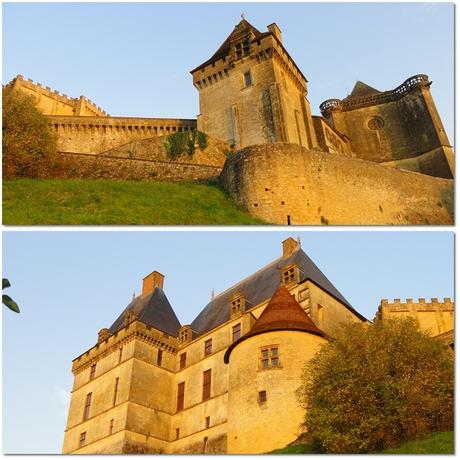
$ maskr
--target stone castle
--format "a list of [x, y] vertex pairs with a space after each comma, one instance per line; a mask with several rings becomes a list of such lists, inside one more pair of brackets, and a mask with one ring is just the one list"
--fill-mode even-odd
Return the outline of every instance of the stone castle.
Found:
[[[72, 99], [18, 76], [9, 85], [34, 96], [56, 134], [59, 151], [66, 153], [109, 156], [111, 151], [121, 146], [175, 133], [198, 129], [211, 137], [227, 143], [236, 153], [222, 163], [221, 181], [224, 187], [235, 200], [253, 214], [276, 224], [447, 224], [453, 222], [453, 152], [430, 92], [431, 83], [426, 75], [411, 76], [395, 89], [382, 92], [358, 81], [350, 94], [345, 99], [331, 99], [320, 104], [321, 116], [312, 115], [308, 99], [307, 80], [284, 46], [280, 29], [276, 24], [269, 25], [266, 32], [260, 32], [243, 18], [210, 59], [191, 71], [194, 85], [199, 92], [200, 113], [197, 120], [111, 117], [85, 97]], [[215, 169], [204, 173], [215, 176]], [[348, 203], [348, 197], [353, 197], [354, 203]]]
[[[342, 322], [370, 323], [354, 308], [300, 247], [300, 241], [289, 238], [283, 242], [281, 257], [211, 299], [190, 325], [181, 325], [163, 289], [164, 276], [155, 271], [144, 278], [141, 295], [135, 297], [109, 328], [100, 330], [96, 344], [73, 361], [74, 382], [63, 449], [64, 454], [170, 453], [241, 454], [264, 453], [287, 445], [298, 438], [304, 414], [296, 399], [295, 390], [300, 386], [302, 369], [324, 343], [333, 338]], [[390, 318], [412, 317], [424, 331], [445, 341], [453, 348], [454, 304], [447, 298], [442, 301], [425, 299], [389, 302], [382, 299], [376, 317], [385, 322]]]

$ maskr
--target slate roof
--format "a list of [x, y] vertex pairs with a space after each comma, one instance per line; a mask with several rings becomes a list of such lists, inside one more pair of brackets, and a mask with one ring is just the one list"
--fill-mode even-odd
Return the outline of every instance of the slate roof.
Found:
[[172, 336], [177, 337], [181, 325], [163, 290], [157, 287], [152, 293], [144, 298], [140, 296], [134, 298], [112, 325], [109, 330], [112, 335], [124, 326], [124, 317], [126, 312], [131, 309], [136, 316], [140, 321]]
[[344, 99], [349, 99], [366, 96], [380, 93], [382, 92], [358, 80], [355, 85], [350, 95], [346, 98]]
[[250, 337], [264, 333], [283, 330], [300, 331], [309, 333], [325, 337], [325, 334], [316, 326], [308, 315], [290, 293], [285, 286], [280, 286], [276, 291], [266, 307], [249, 332], [233, 343], [227, 350], [224, 357], [224, 362], [228, 363], [231, 352], [238, 344]]
[[280, 285], [280, 272], [287, 266], [291, 264], [298, 265], [300, 272], [300, 281], [310, 280], [346, 306], [351, 311], [363, 320], [367, 319], [359, 314], [305, 253], [300, 247], [289, 257], [285, 259], [281, 257], [217, 296], [212, 300], [208, 304], [195, 319], [190, 326], [196, 335], [201, 335], [230, 320], [230, 310], [229, 305], [231, 296], [242, 294], [245, 298], [247, 310], [271, 298]]

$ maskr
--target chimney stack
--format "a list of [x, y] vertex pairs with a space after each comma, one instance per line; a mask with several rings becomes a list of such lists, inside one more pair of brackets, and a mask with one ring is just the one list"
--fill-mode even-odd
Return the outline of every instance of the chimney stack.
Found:
[[143, 280], [142, 294], [142, 298], [145, 298], [153, 292], [155, 288], [163, 289], [164, 275], [154, 270], [153, 272], [146, 276]]
[[282, 45], [282, 33], [280, 29], [275, 22], [267, 26], [268, 31], [272, 33]]
[[298, 241], [297, 241], [291, 237], [290, 237], [282, 242], [283, 248], [283, 258], [286, 259], [290, 257], [300, 246]]

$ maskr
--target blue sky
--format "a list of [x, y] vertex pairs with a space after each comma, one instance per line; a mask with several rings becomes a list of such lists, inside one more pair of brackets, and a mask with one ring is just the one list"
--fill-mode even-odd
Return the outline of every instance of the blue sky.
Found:
[[25, 232], [3, 231], [3, 276], [9, 278], [12, 286], [7, 291], [22, 308], [19, 316], [3, 308], [3, 448], [5, 453], [59, 453], [62, 447], [69, 393], [72, 383], [71, 360], [95, 344], [98, 330], [110, 325], [129, 302], [134, 290], [139, 294], [143, 277], [155, 269], [165, 274], [165, 291], [182, 324], [190, 323], [209, 300], [212, 288], [219, 293], [281, 255], [281, 241], [290, 236], [301, 237], [302, 247], [351, 304], [369, 319], [373, 318], [381, 298], [412, 298], [453, 297], [453, 232], [349, 232], [213, 231], [130, 232], [108, 231]]
[[328, 98], [344, 98], [358, 79], [380, 90], [392, 89], [414, 74], [427, 73], [433, 82], [432, 93], [451, 143], [453, 139], [454, 3], [200, 3], [102, 3], [33, 3], [3, 4], [3, 84], [20, 74], [72, 96], [85, 95], [114, 116], [180, 117], [195, 118], [198, 112], [198, 96], [188, 72], [209, 58], [239, 21], [241, 13], [260, 31], [274, 21], [281, 27], [285, 46], [309, 80], [309, 97], [314, 114], [319, 114], [318, 105]]

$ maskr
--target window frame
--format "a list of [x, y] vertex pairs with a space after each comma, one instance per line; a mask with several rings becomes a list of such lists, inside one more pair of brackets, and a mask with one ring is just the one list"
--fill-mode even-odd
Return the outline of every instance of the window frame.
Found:
[[79, 444], [79, 448], [85, 447], [86, 445], [86, 438], [87, 432], [85, 431], [80, 433]]
[[279, 349], [279, 344], [273, 344], [271, 345], [267, 345], [259, 348], [259, 369], [262, 370], [276, 369], [281, 368], [280, 356]]
[[236, 324], [232, 327], [232, 343], [236, 342], [236, 341], [240, 339], [242, 334], [241, 322]]
[[83, 415], [83, 421], [85, 421], [89, 420], [92, 401], [92, 392], [86, 395], [84, 410]]
[[185, 368], [187, 364], [186, 365], [187, 358], [187, 354], [188, 353], [184, 352], [182, 354], [181, 352], [179, 359], [180, 357], [179, 366], [179, 370], [181, 370]]
[[212, 369], [209, 369], [203, 372], [203, 380], [202, 397], [202, 401], [206, 401], [210, 399], [211, 399], [211, 395], [212, 375]]
[[163, 352], [161, 349], [158, 349], [157, 358], [157, 366], [162, 366]]
[[178, 384], [177, 395], [177, 401], [176, 412], [178, 412], [184, 409], [185, 395], [185, 381]]
[[204, 355], [207, 356], [211, 354], [212, 354], [212, 350], [213, 346], [212, 342], [212, 338], [208, 338], [210, 339], [205, 340], [204, 345]]

